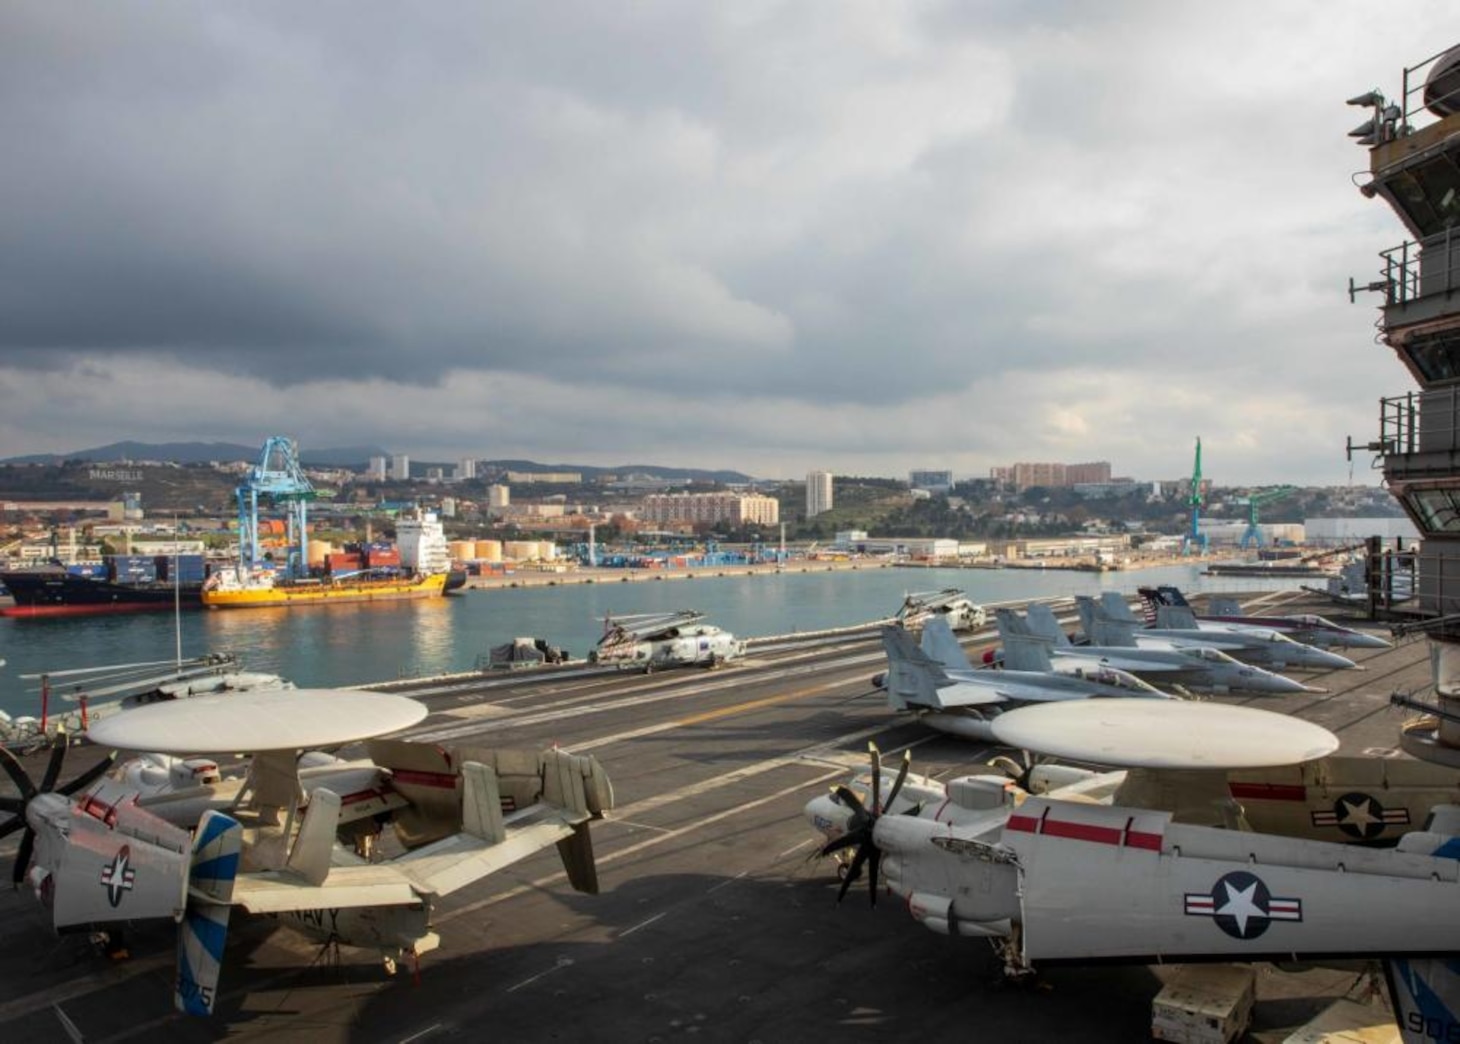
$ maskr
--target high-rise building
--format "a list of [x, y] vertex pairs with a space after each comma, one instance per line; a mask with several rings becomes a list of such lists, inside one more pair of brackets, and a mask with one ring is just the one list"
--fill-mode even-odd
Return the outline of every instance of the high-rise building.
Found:
[[734, 525], [750, 524], [773, 525], [779, 522], [779, 502], [774, 498], [758, 494], [747, 494], [727, 492], [651, 494], [642, 499], [641, 516], [647, 521], [657, 523], [727, 524]]
[[1094, 462], [1075, 464], [1068, 464], [1052, 462], [1020, 462], [1007, 467], [995, 467], [990, 469], [990, 476], [993, 481], [1004, 486], [1011, 486], [1021, 492], [1033, 487], [1062, 488], [1078, 485], [1105, 483], [1111, 482], [1111, 465], [1107, 462]]
[[392, 455], [391, 462], [390, 478], [396, 481], [403, 481], [410, 479], [410, 465], [409, 456], [405, 454]]
[[510, 487], [502, 484], [495, 484], [488, 487], [488, 505], [489, 511], [499, 514], [505, 511], [510, 505]]
[[388, 468], [389, 462], [387, 457], [383, 456], [372, 456], [369, 461], [369, 465], [368, 474], [370, 478], [379, 481], [385, 481], [388, 477]]
[[1103, 484], [1111, 482], [1112, 471], [1110, 463], [1101, 461], [1066, 465], [1066, 483], [1071, 486], [1082, 484]]
[[457, 465], [454, 477], [458, 480], [470, 480], [476, 478], [476, 464], [477, 462], [475, 458], [461, 458]]
[[828, 471], [813, 471], [808, 473], [806, 481], [806, 515], [808, 519], [833, 508], [833, 475]]

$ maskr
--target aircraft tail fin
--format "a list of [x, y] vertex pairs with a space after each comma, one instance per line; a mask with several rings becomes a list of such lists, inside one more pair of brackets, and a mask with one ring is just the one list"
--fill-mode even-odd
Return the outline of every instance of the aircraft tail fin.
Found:
[[311, 794], [310, 803], [287, 860], [287, 869], [298, 875], [312, 885], [322, 885], [330, 870], [332, 853], [341, 809], [340, 797], [328, 789], [319, 786]]
[[942, 614], [935, 614], [928, 619], [923, 626], [920, 647], [923, 652], [946, 668], [957, 670], [971, 670], [972, 665], [962, 647], [954, 635], [946, 615]]
[[1239, 603], [1234, 599], [1222, 597], [1211, 597], [1208, 603], [1208, 613], [1213, 616], [1242, 616], [1243, 612]]
[[1106, 591], [1101, 594], [1099, 602], [1100, 608], [1103, 614], [1110, 619], [1135, 623], [1141, 622], [1131, 610], [1125, 596], [1118, 592]]
[[1004, 639], [1012, 635], [1027, 635], [1032, 633], [1025, 618], [1008, 608], [999, 608], [995, 610], [996, 626], [1001, 639]]
[[1102, 611], [1102, 607], [1087, 596], [1077, 596], [1076, 603], [1084, 631], [1091, 644], [1103, 646], [1124, 647], [1136, 647], [1135, 630], [1136, 622], [1129, 620], [1112, 620]]
[[1011, 670], [1043, 672], [1051, 672], [1053, 668], [1050, 652], [1050, 642], [1046, 639], [1029, 634], [1008, 634], [1003, 637], [1004, 668]]
[[1422, 1044], [1460, 1034], [1460, 960], [1441, 958], [1392, 958], [1384, 961], [1385, 970], [1392, 1008], [1404, 1042], [1408, 1044]]
[[1179, 588], [1173, 585], [1161, 585], [1155, 588], [1158, 597], [1163, 604], [1191, 607], [1191, 605]]
[[212, 1013], [217, 994], [235, 879], [238, 872], [243, 831], [238, 822], [218, 812], [206, 811], [201, 819], [193, 841], [188, 885], [189, 900], [178, 934], [174, 1003], [177, 1009], [187, 1014], [207, 1016]]
[[937, 695], [937, 688], [950, 682], [941, 664], [922, 651], [903, 628], [894, 626], [883, 626], [882, 631], [883, 644], [888, 658], [888, 668], [885, 681], [889, 704], [895, 710], [906, 710], [910, 704], [939, 707], [943, 705]]
[[1195, 615], [1189, 607], [1165, 605], [1160, 605], [1156, 610], [1155, 616], [1157, 626], [1164, 628], [1179, 629], [1197, 629], [1199, 625]]
[[571, 887], [580, 892], [597, 895], [599, 887], [594, 850], [588, 820], [574, 825], [572, 835], [557, 842], [557, 848]]
[[1058, 620], [1048, 605], [1043, 603], [1033, 603], [1026, 608], [1025, 617], [1030, 634], [1053, 641], [1055, 646], [1070, 646], [1071, 642], [1061, 627]]

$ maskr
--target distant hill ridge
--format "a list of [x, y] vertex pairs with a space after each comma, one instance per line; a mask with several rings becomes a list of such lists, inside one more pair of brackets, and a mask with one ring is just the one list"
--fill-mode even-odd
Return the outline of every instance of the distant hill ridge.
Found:
[[[170, 461], [182, 464], [257, 460], [262, 447], [218, 442], [183, 442], [155, 444], [125, 441], [63, 454], [35, 454], [2, 459], [0, 464], [11, 465], [39, 464], [54, 465], [65, 461], [110, 462], [146, 460]], [[636, 475], [665, 480], [688, 480], [734, 484], [751, 482], [751, 477], [737, 471], [671, 467], [641, 464], [606, 467], [572, 464], [541, 464], [527, 459], [480, 461], [484, 468], [522, 472], [575, 472], [590, 481], [607, 474], [621, 476]], [[352, 468], [363, 469], [371, 457], [391, 455], [377, 447], [348, 447], [317, 449], [301, 449], [301, 462], [307, 466]], [[412, 460], [412, 471], [429, 466], [452, 467], [455, 462], [442, 463]]]

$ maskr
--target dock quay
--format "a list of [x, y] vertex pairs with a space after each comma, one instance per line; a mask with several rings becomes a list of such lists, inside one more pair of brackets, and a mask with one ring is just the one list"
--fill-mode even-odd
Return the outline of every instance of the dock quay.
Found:
[[[809, 1039], [963, 1041], [971, 1034], [999, 1040], [1131, 1041], [1149, 1038], [1153, 1001], [1176, 966], [1050, 966], [1029, 986], [1005, 985], [992, 949], [981, 940], [941, 937], [916, 924], [897, 901], [868, 906], [864, 886], [836, 905], [837, 881], [801, 814], [807, 799], [865, 767], [869, 740], [889, 756], [911, 749], [914, 771], [945, 778], [978, 770], [994, 749], [933, 732], [890, 711], [869, 680], [886, 662], [874, 628], [753, 643], [745, 659], [721, 668], [640, 673], [566, 668], [443, 676], [370, 686], [416, 697], [431, 711], [407, 736], [436, 742], [561, 747], [598, 756], [614, 784], [617, 808], [593, 829], [602, 892], [594, 897], [569, 890], [557, 859], [548, 852], [445, 898], [437, 912], [442, 948], [393, 978], [364, 950], [329, 953], [266, 920], [237, 917], [230, 931], [217, 1011], [208, 1021], [172, 1012], [173, 926], [137, 924], [127, 962], [99, 958], [83, 934], [57, 937], [29, 890], [0, 890], [0, 1036], [8, 1043], [78, 1039], [94, 1041], [310, 1038], [311, 1042], [502, 1040], [785, 1041]], [[1320, 722], [1340, 736], [1344, 752], [1399, 758], [1397, 730], [1406, 715], [1388, 704], [1391, 692], [1418, 692], [1430, 683], [1425, 642], [1410, 638], [1389, 649], [1356, 653], [1363, 670], [1304, 675], [1321, 694], [1219, 697]], [[1277, 1041], [1363, 983], [1359, 970], [1286, 971], [1260, 964], [1250, 1041]], [[1310, 594], [1241, 595], [1251, 611], [1314, 612], [1355, 623]], [[68, 757], [63, 779], [80, 772], [97, 753], [84, 746]], [[9, 868], [19, 836], [0, 841], [0, 866]], [[974, 658], [994, 643], [984, 632], [965, 643]]]
[[[754, 577], [764, 575], [900, 569], [966, 569], [970, 570], [1013, 569], [1096, 572], [1132, 571], [1201, 562], [1205, 560], [1163, 555], [1133, 557], [1110, 565], [1088, 557], [950, 561], [919, 561], [870, 558], [844, 559], [793, 559], [784, 563], [729, 564], [699, 567], [625, 568], [573, 566], [523, 566], [512, 571], [468, 576], [462, 589], [493, 589], [573, 585], [681, 581], [715, 577]], [[1269, 572], [1254, 575], [1278, 575]], [[1317, 575], [1313, 571], [1301, 575]]]

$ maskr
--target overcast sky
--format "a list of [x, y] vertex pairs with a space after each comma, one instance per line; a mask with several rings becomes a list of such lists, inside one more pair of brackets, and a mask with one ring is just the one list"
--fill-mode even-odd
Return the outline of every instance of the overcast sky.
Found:
[[[808, 469], [891, 477], [922, 466], [974, 477], [1014, 460], [1111, 461], [1117, 473], [1152, 479], [1189, 474], [1194, 437], [1203, 437], [1205, 473], [1219, 483], [1345, 483], [1344, 438], [1378, 435], [1378, 398], [1410, 390], [1411, 379], [1374, 337], [1375, 297], [1347, 303], [1347, 278], [1371, 279], [1381, 251], [1407, 237], [1387, 206], [1360, 197], [1350, 178], [1368, 159], [1344, 134], [1366, 115], [1343, 100], [1374, 86], [1396, 95], [1402, 69], [1460, 40], [1454, 3], [1064, 1], [547, 3], [67, 3], [9, 0], [0, 22], [0, 456], [74, 450], [124, 439], [261, 442], [279, 433], [316, 448], [369, 443], [419, 459], [520, 456], [547, 462], [730, 467], [763, 477], [801, 477]], [[1367, 459], [1353, 465], [1356, 482], [1376, 481]]]

